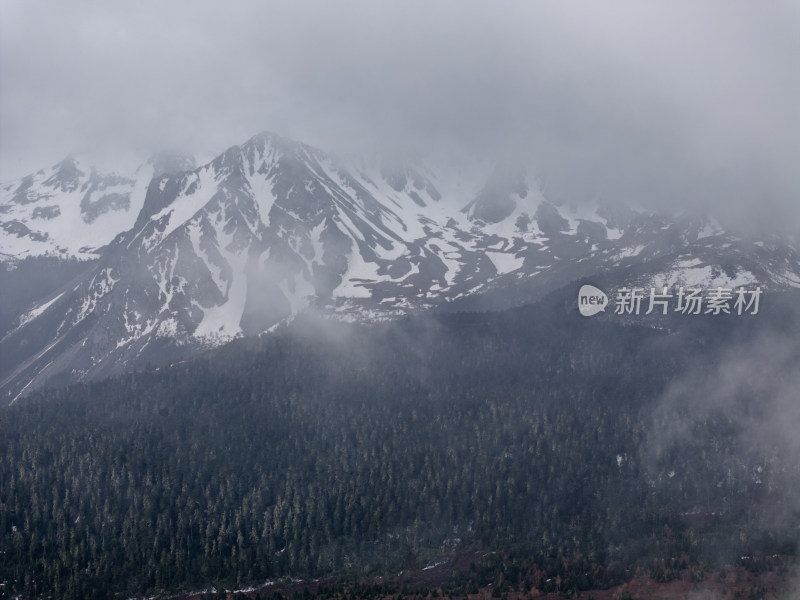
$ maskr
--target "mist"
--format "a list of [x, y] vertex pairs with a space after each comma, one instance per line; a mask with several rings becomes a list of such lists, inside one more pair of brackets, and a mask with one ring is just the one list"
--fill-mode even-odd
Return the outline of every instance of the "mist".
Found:
[[[795, 323], [782, 332], [763, 328], [758, 335], [741, 339], [731, 338], [729, 347], [709, 349], [711, 359], [672, 381], [652, 408], [650, 433], [641, 448], [642, 460], [651, 480], [651, 486], [663, 493], [684, 498], [686, 514], [731, 516], [731, 498], [744, 493], [754, 501], [738, 524], [742, 542], [758, 545], [759, 536], [782, 536], [787, 544], [797, 543], [796, 515], [800, 512], [800, 437], [800, 405], [798, 399], [800, 376], [797, 367], [800, 346]], [[728, 546], [703, 548], [724, 565], [736, 550]]]
[[800, 182], [796, 166], [800, 136], [800, 76], [798, 72], [800, 5], [788, 1], [759, 4], [739, 2], [582, 4], [441, 2], [367, 3], [235, 3], [193, 2], [174, 3], [4, 2], [0, 12], [0, 181], [19, 177], [73, 154], [84, 154], [101, 163], [128, 168], [153, 152], [167, 148], [189, 151], [203, 161], [265, 129], [337, 152], [401, 152], [418, 156], [476, 156], [493, 160], [523, 155], [554, 197], [571, 201], [594, 200], [633, 202], [656, 208], [711, 207], [725, 219], [791, 228], [800, 224], [793, 194]]

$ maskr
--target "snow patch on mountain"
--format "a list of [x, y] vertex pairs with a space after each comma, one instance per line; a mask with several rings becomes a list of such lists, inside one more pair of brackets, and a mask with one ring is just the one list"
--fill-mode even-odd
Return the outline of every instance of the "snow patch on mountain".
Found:
[[689, 266], [676, 265], [676, 269], [667, 275], [656, 278], [656, 282], [654, 286], [658, 288], [665, 287], [672, 289], [680, 287], [691, 288], [710, 289], [719, 287], [726, 288], [733, 288], [751, 285], [760, 283], [758, 278], [752, 273], [744, 269], [738, 269], [735, 274], [727, 273], [715, 265], [696, 264], [700, 261], [693, 261], [696, 263]]
[[30, 256], [57, 256], [65, 258], [90, 259], [99, 257], [100, 248], [110, 243], [117, 234], [132, 227], [143, 205], [146, 189], [151, 179], [153, 170], [151, 165], [144, 165], [132, 176], [121, 176], [111, 173], [100, 173], [94, 168], [82, 164], [76, 159], [68, 159], [48, 169], [41, 170], [18, 181], [3, 185], [0, 191], [0, 226], [5, 232], [0, 239], [0, 256], [9, 255], [18, 259]]
[[487, 251], [486, 255], [490, 258], [496, 269], [499, 275], [509, 273], [521, 268], [524, 263], [524, 258], [520, 258], [511, 253], [501, 252]]
[[52, 299], [32, 309], [20, 317], [17, 325], [17, 329], [23, 326], [30, 321], [42, 314], [60, 298], [64, 295], [63, 291]]
[[[183, 182], [183, 188], [177, 199], [151, 217], [151, 221], [159, 222], [163, 227], [155, 229], [156, 233], [148, 239], [145, 248], [149, 250], [165, 239], [177, 229], [183, 225], [205, 206], [218, 191], [216, 178], [216, 174], [210, 167], [206, 166], [186, 176]], [[162, 185], [166, 183], [166, 179], [161, 181]]]
[[114, 276], [111, 268], [105, 268], [96, 274], [92, 279], [89, 285], [89, 293], [84, 297], [79, 311], [74, 323], [78, 322], [94, 311], [101, 299], [105, 297], [113, 288], [115, 284], [119, 281], [119, 277]]

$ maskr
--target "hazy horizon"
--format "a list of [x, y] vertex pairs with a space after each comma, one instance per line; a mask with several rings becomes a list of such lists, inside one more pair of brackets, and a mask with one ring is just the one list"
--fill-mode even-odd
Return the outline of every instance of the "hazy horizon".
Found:
[[238, 2], [223, 7], [213, 2], [172, 3], [6, 2], [0, 8], [0, 180], [8, 181], [55, 163], [70, 154], [85, 154], [102, 162], [132, 164], [159, 150], [176, 149], [207, 159], [265, 129], [336, 152], [464, 153], [494, 159], [510, 155], [526, 155], [550, 188], [570, 200], [601, 199], [643, 202], [656, 206], [723, 206], [728, 213], [790, 227], [800, 223], [795, 197], [800, 181], [796, 166], [800, 136], [800, 75], [795, 65], [800, 54], [800, 3], [787, 1], [764, 4], [712, 1], [691, 4], [618, 2], [602, 4], [416, 2], [372, 4], [365, 2], [287, 4]]

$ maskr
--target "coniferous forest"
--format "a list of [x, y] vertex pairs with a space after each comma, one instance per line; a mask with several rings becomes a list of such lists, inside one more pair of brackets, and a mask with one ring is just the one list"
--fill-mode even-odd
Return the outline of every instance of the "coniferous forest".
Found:
[[634, 570], [681, 560], [724, 564], [741, 556], [796, 555], [800, 528], [800, 455], [793, 425], [797, 423], [797, 297], [774, 300], [759, 318], [674, 318], [658, 324], [582, 318], [557, 298], [505, 312], [418, 317], [372, 326], [325, 322], [308, 316], [258, 339], [243, 339], [195, 359], [103, 381], [39, 392], [0, 411], [0, 584], [0, 596], [96, 598], [198, 589], [213, 585], [241, 587], [283, 577], [358, 579], [436, 563], [467, 551], [515, 553], [576, 592], [621, 583]]

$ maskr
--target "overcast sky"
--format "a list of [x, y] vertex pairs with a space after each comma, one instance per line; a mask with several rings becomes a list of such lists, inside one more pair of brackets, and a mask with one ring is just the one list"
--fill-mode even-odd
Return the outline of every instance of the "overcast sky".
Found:
[[206, 159], [262, 130], [270, 130], [326, 148], [345, 152], [379, 147], [417, 153], [454, 151], [497, 156], [525, 153], [554, 194], [580, 199], [595, 197], [686, 204], [714, 201], [740, 213], [795, 218], [800, 212], [800, 1], [533, 2], [208, 2], [114, 2], [3, 0], [0, 6], [0, 180], [8, 180], [52, 164], [71, 153], [133, 161], [161, 148], [184, 149]]

